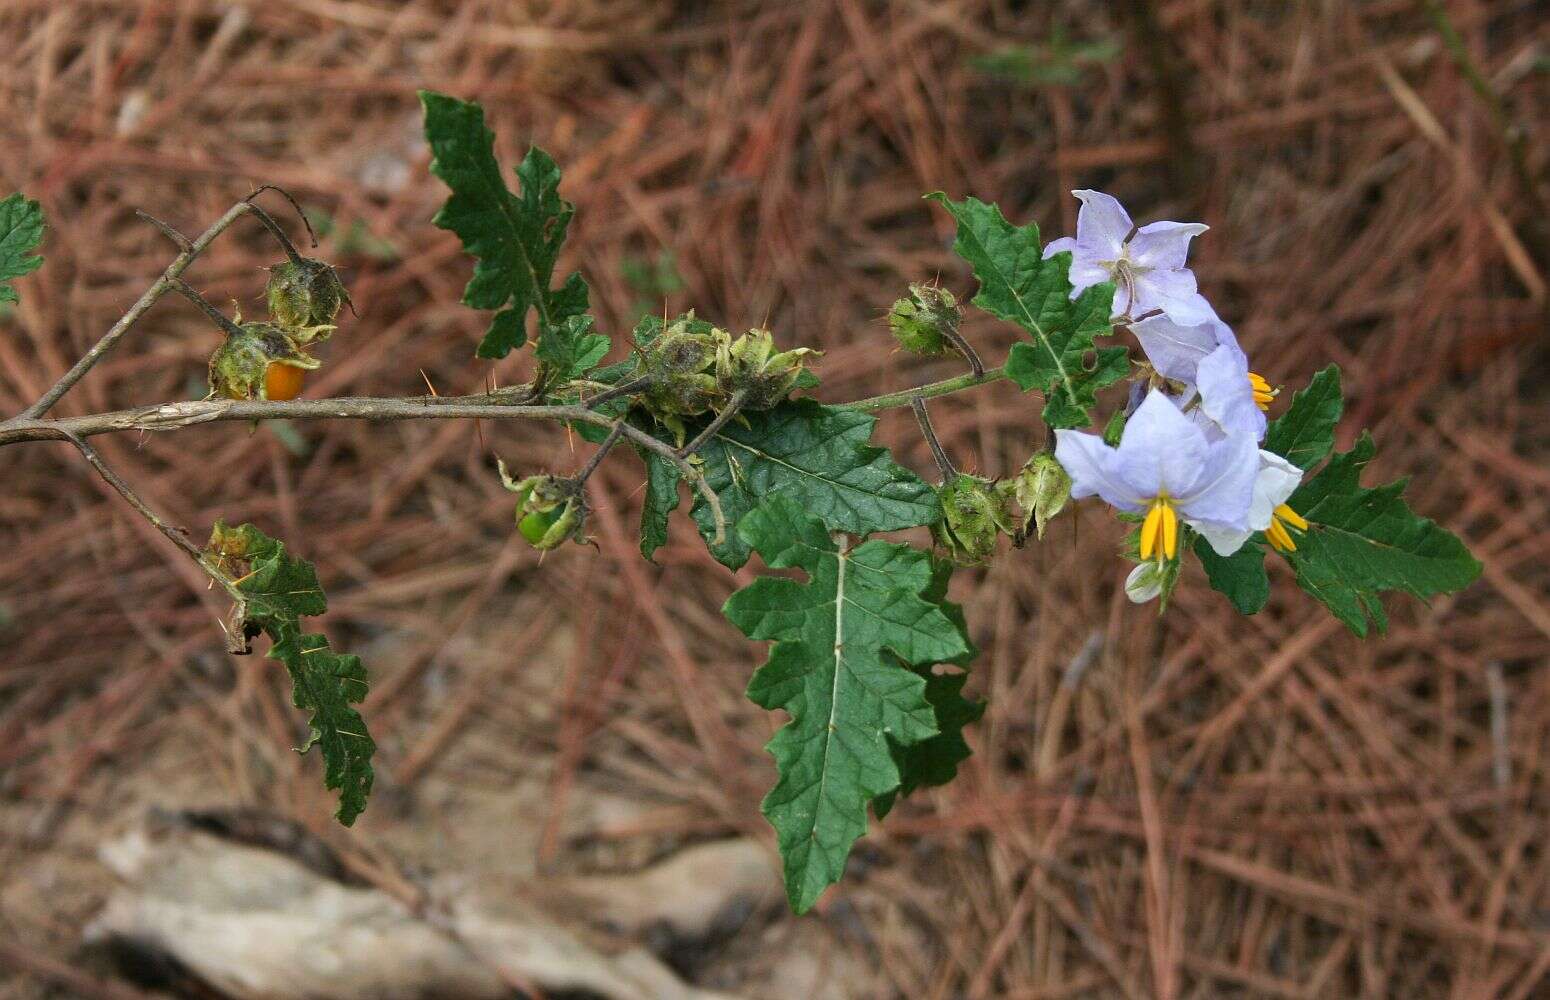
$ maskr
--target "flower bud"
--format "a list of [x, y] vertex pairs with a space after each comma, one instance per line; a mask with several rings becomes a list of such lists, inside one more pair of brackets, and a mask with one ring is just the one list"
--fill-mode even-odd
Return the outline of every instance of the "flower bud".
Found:
[[[268, 399], [268, 374], [272, 365], [288, 366], [305, 371], [320, 367], [321, 362], [307, 354], [291, 335], [295, 332], [267, 322], [240, 324], [240, 333], [233, 331], [209, 358], [208, 381], [211, 396], [242, 400]], [[276, 384], [291, 384], [286, 380], [276, 380]]]
[[498, 467], [504, 488], [518, 495], [515, 514], [519, 533], [538, 551], [549, 551], [570, 540], [584, 541], [586, 508], [582, 496], [570, 481], [548, 474], [530, 476], [520, 480], [513, 480], [503, 462], [498, 461]]
[[287, 328], [316, 331], [326, 326], [326, 331], [312, 339], [322, 339], [333, 330], [332, 323], [349, 297], [336, 271], [324, 261], [302, 257], [299, 262], [285, 261], [271, 268], [267, 289], [268, 308], [273, 321]]
[[801, 378], [808, 356], [818, 357], [820, 353], [807, 348], [798, 348], [783, 352], [776, 352], [772, 334], [766, 330], [751, 330], [746, 334], [733, 339], [726, 331], [717, 330], [716, 376], [719, 390], [728, 397], [740, 391], [743, 395], [743, 408], [750, 410], [770, 409], [785, 399]]
[[998, 535], [1002, 533], [1011, 534], [1015, 531], [1017, 519], [1005, 489], [987, 479], [960, 473], [938, 489], [943, 516], [932, 528], [935, 541], [944, 548], [955, 562], [968, 565], [981, 563], [994, 554]]
[[949, 349], [950, 335], [956, 334], [963, 313], [951, 291], [936, 286], [911, 283], [909, 297], [897, 299], [888, 315], [890, 330], [903, 348], [917, 354], [931, 356], [943, 354]]
[[1037, 537], [1042, 538], [1046, 526], [1064, 507], [1071, 497], [1072, 479], [1052, 454], [1040, 451], [1028, 460], [1013, 481], [1013, 495], [1023, 514], [1024, 531], [1030, 522], [1034, 523]]
[[1160, 565], [1154, 561], [1148, 561], [1135, 566], [1128, 575], [1125, 582], [1125, 591], [1128, 598], [1132, 603], [1143, 604], [1155, 599], [1161, 594], [1163, 587], [1162, 571]]

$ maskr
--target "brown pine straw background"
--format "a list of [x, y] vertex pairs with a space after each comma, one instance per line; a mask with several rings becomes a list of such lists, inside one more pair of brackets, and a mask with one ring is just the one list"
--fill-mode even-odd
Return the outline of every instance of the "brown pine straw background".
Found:
[[[1119, 525], [1095, 504], [953, 585], [983, 649], [970, 687], [990, 700], [959, 782], [908, 801], [857, 848], [847, 879], [813, 918], [758, 912], [724, 948], [723, 986], [799, 931], [867, 971], [866, 997], [1529, 997], [1550, 995], [1550, 866], [1545, 762], [1550, 734], [1550, 393], [1546, 393], [1544, 220], [1531, 212], [1485, 109], [1414, 0], [1130, 3], [927, 0], [469, 2], [9, 0], [0, 12], [0, 187], [41, 199], [49, 218], [45, 270], [20, 282], [21, 302], [0, 324], [0, 409], [12, 414], [36, 398], [142, 291], [173, 253], [137, 207], [195, 234], [258, 183], [281, 184], [330, 226], [317, 253], [341, 265], [355, 301], [307, 395], [461, 393], [525, 378], [528, 356], [491, 365], [471, 357], [486, 318], [457, 304], [471, 263], [429, 220], [446, 191], [428, 172], [414, 90], [425, 85], [485, 102], [506, 164], [536, 141], [556, 156], [577, 212], [563, 266], [584, 271], [600, 325], [620, 339], [642, 310], [694, 309], [734, 331], [766, 323], [782, 344], [823, 348], [821, 399], [844, 400], [958, 373], [960, 364], [895, 354], [881, 315], [909, 282], [934, 278], [965, 295], [974, 285], [923, 192], [973, 193], [1058, 236], [1074, 226], [1073, 187], [1110, 190], [1138, 219], [1204, 219], [1192, 265], [1262, 373], [1293, 388], [1338, 361], [1349, 393], [1341, 447], [1370, 426], [1381, 448], [1368, 483], [1411, 475], [1410, 504], [1465, 537], [1486, 571], [1459, 597], [1391, 600], [1387, 637], [1354, 639], [1274, 565], [1270, 608], [1243, 619], [1191, 568], [1166, 615], [1125, 602]], [[654, 567], [635, 551], [641, 466], [622, 451], [592, 480], [597, 546], [539, 555], [517, 541], [493, 456], [522, 471], [577, 469], [591, 448], [548, 425], [342, 422], [98, 438], [103, 455], [156, 508], [200, 537], [215, 519], [252, 520], [318, 564], [332, 607], [320, 624], [339, 647], [362, 653], [375, 681], [364, 711], [380, 744], [377, 794], [354, 830], [334, 828], [317, 758], [291, 753], [303, 729], [275, 663], [221, 652], [222, 597], [61, 444], [25, 444], [0, 453], [0, 997], [112, 994], [96, 972], [56, 987], [109, 883], [94, 848], [152, 806], [254, 805], [299, 818], [345, 852], [391, 870], [409, 855], [436, 869], [599, 870], [709, 836], [769, 836], [757, 804], [774, 771], [761, 747], [779, 723], [740, 695], [763, 653], [719, 616], [726, 595], [753, 577], [717, 567], [681, 516]], [[197, 396], [217, 332], [170, 296], [56, 410], [71, 414]], [[1447, 0], [1445, 7], [1527, 143], [1530, 171], [1544, 181], [1549, 19], [1529, 0]], [[1036, 401], [1003, 384], [934, 403], [938, 431], [961, 465], [1008, 474], [1041, 443]], [[972, 61], [1004, 44], [1041, 44], [1056, 33], [1123, 44], [1069, 85], [1023, 84], [983, 72]], [[244, 221], [196, 263], [190, 278], [212, 300], [255, 316], [273, 243]], [[624, 791], [650, 807], [577, 842], [564, 819], [593, 789]], [[931, 462], [906, 410], [887, 413], [877, 438], [922, 474]], [[670, 254], [682, 288], [631, 284], [630, 265]], [[978, 316], [965, 329], [988, 357], [1002, 358], [1014, 332]]]

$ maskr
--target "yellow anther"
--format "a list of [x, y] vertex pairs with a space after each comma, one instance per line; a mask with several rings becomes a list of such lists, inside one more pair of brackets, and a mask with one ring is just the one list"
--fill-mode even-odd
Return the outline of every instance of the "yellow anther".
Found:
[[1279, 393], [1279, 389], [1272, 387], [1263, 377], [1256, 373], [1250, 371], [1248, 378], [1256, 405], [1263, 411], [1268, 410], [1271, 403]]
[[1169, 500], [1165, 495], [1154, 498], [1143, 523], [1140, 535], [1139, 555], [1144, 561], [1156, 555], [1159, 561], [1170, 560], [1176, 556], [1178, 547], [1178, 518]]
[[1295, 539], [1288, 528], [1288, 524], [1300, 532], [1308, 529], [1308, 521], [1286, 504], [1281, 504], [1273, 512], [1271, 521], [1265, 532], [1266, 538], [1274, 549], [1283, 552], [1295, 552], [1297, 548]]

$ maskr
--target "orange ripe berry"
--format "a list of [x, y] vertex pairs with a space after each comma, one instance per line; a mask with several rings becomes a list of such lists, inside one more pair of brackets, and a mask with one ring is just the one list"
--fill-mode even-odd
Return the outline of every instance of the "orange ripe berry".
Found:
[[270, 362], [265, 371], [265, 396], [270, 401], [284, 401], [296, 398], [302, 391], [306, 373], [304, 369], [292, 365], [275, 362]]

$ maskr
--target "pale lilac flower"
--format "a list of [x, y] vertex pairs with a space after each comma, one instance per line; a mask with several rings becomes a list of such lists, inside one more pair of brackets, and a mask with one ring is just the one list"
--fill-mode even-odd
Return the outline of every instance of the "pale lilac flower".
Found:
[[[1280, 456], [1261, 449], [1258, 453], [1258, 470], [1255, 478], [1248, 512], [1246, 528], [1241, 529], [1204, 524], [1192, 524], [1219, 555], [1228, 556], [1236, 552], [1254, 532], [1263, 531], [1270, 533], [1280, 511], [1300, 483], [1303, 473], [1299, 468]], [[1308, 525], [1304, 520], [1300, 526], [1305, 529]]]
[[1180, 518], [1197, 528], [1203, 525], [1226, 530], [1245, 530], [1258, 466], [1256, 440], [1243, 433], [1224, 434], [1212, 439], [1161, 392], [1153, 389], [1127, 422], [1118, 448], [1110, 447], [1097, 435], [1064, 429], [1057, 431], [1056, 457], [1073, 480], [1072, 498], [1097, 495], [1122, 512], [1145, 515], [1140, 537], [1142, 558], [1172, 559], [1177, 555]]
[[1199, 393], [1199, 408], [1226, 433], [1248, 433], [1257, 441], [1263, 438], [1267, 425], [1265, 412], [1274, 393], [1262, 377], [1250, 371], [1247, 359], [1230, 327], [1215, 316], [1205, 323], [1184, 326], [1163, 315], [1154, 315], [1130, 325], [1154, 369], [1165, 378], [1184, 384], [1185, 392], [1178, 402], [1186, 405]]
[[1205, 299], [1199, 294], [1195, 276], [1185, 266], [1190, 240], [1209, 228], [1201, 223], [1153, 222], [1135, 231], [1130, 217], [1116, 199], [1099, 191], [1078, 190], [1071, 192], [1084, 203], [1079, 211], [1076, 236], [1054, 240], [1044, 249], [1044, 259], [1065, 250], [1073, 253], [1069, 274], [1073, 286], [1072, 299], [1090, 286], [1112, 280], [1116, 288], [1113, 304], [1113, 317], [1140, 316], [1158, 309], [1183, 324], [1200, 323], [1215, 317]]

